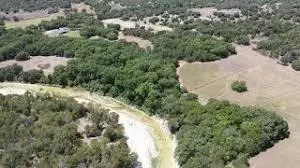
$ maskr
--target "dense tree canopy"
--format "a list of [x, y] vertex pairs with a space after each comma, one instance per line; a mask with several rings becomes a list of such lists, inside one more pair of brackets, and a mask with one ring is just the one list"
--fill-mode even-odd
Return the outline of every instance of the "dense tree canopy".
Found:
[[[108, 110], [95, 108], [91, 106], [85, 107], [77, 103], [75, 100], [71, 99], [56, 97], [52, 97], [49, 95], [35, 95], [27, 93], [23, 96], [18, 96], [14, 95], [6, 96], [0, 95], [1, 118], [0, 121], [0, 136], [1, 134], [0, 147], [1, 151], [0, 158], [0, 162], [1, 166], [6, 168], [15, 167], [90, 167], [117, 168], [131, 168], [135, 163], [136, 158], [134, 154], [131, 154], [126, 143], [122, 128], [118, 123], [118, 119], [115, 113], [108, 113]], [[78, 118], [86, 117], [89, 113], [92, 126], [97, 125], [96, 129], [104, 133], [100, 140], [93, 141], [90, 146], [82, 141], [83, 135], [77, 131]], [[119, 136], [113, 138], [111, 132], [115, 132], [119, 132]]]
[[[177, 153], [179, 157], [179, 163], [183, 168], [202, 167], [200, 168], [223, 167], [233, 160], [238, 161], [242, 158], [252, 156], [257, 154], [261, 151], [272, 146], [276, 141], [272, 140], [285, 138], [287, 135], [288, 124], [281, 119], [268, 111], [252, 107], [246, 108], [231, 104], [226, 101], [220, 102], [215, 100], [211, 100], [206, 107], [198, 107], [197, 112], [191, 109], [191, 105], [200, 106], [195, 102], [183, 102], [190, 104], [184, 107], [190, 110], [185, 113], [184, 123], [177, 134], [178, 141]], [[247, 159], [240, 163], [240, 165], [247, 166]]]
[[154, 51], [166, 58], [172, 58], [178, 60], [184, 59], [188, 61], [212, 61], [217, 60], [228, 57], [229, 55], [237, 53], [232, 45], [221, 40], [218, 40], [210, 36], [203, 36], [196, 32], [168, 32], [166, 33], [161, 33], [151, 39], [154, 45]]

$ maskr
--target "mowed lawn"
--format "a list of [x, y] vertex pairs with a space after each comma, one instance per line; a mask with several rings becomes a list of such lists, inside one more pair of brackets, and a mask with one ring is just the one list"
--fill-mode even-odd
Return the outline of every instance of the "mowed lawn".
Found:
[[[237, 46], [237, 54], [225, 59], [213, 62], [199, 63], [192, 63], [180, 62], [181, 65], [177, 72], [180, 78], [181, 83], [191, 92], [197, 94], [202, 99], [207, 99], [212, 98], [229, 100], [240, 105], [254, 105], [275, 111], [286, 119], [289, 123], [291, 134], [290, 138], [280, 142], [272, 148], [255, 157], [250, 160], [251, 167], [256, 168], [263, 168], [268, 167], [279, 168], [284, 167], [295, 168], [300, 165], [300, 153], [297, 149], [300, 145], [300, 72], [295, 71], [290, 67], [283, 66], [276, 63], [276, 60], [263, 56], [259, 53], [251, 49], [251, 47]], [[231, 83], [235, 80], [246, 80], [249, 92], [242, 93], [238, 93], [231, 90]]]

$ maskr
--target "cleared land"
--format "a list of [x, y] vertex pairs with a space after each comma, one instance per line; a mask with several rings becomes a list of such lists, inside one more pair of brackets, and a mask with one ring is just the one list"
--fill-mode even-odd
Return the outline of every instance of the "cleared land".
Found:
[[25, 61], [8, 60], [6, 61], [0, 62], [0, 68], [15, 64], [17, 64], [23, 67], [24, 70], [33, 70], [31, 69], [43, 70], [45, 75], [47, 75], [53, 72], [54, 71], [54, 67], [58, 65], [66, 65], [70, 58], [59, 57], [53, 56], [35, 56], [33, 57], [30, 58], [32, 59]]
[[83, 12], [83, 10], [86, 10], [86, 12], [91, 14], [95, 14], [95, 12], [91, 7], [91, 6], [84, 4], [86, 3], [80, 2], [82, 3], [71, 3], [71, 8], [73, 9], [77, 9], [79, 13], [80, 12]]
[[[255, 51], [253, 51], [251, 47], [237, 46], [237, 54], [226, 59], [213, 62], [199, 63], [192, 63], [180, 62], [181, 67], [177, 69], [180, 77], [180, 81], [189, 91], [198, 95], [203, 100], [210, 98], [225, 99], [241, 105], [254, 105], [266, 108], [275, 111], [282, 116], [288, 121], [291, 133], [290, 137], [280, 142], [273, 147], [255, 157], [250, 160], [251, 167], [256, 168], [264, 168], [268, 167], [277, 168], [297, 168], [300, 164], [300, 150], [296, 150], [300, 145], [300, 72], [295, 71], [290, 67], [278, 65], [275, 60], [266, 57]], [[243, 80], [247, 82], [248, 92], [242, 93], [237, 93], [231, 90], [231, 83], [235, 80]]]
[[204, 20], [218, 20], [216, 21], [221, 20], [218, 17], [214, 16], [214, 12], [221, 12], [225, 14], [229, 14], [233, 15], [233, 14], [237, 13], [241, 15], [242, 15], [241, 10], [237, 8], [229, 9], [223, 9], [219, 10], [213, 7], [207, 7], [203, 8], [196, 8], [190, 9], [190, 11], [197, 12], [198, 12], [202, 15], [199, 18], [199, 19]]
[[131, 36], [126, 36], [121, 32], [119, 32], [119, 37], [118, 35], [119, 40], [125, 40], [127, 42], [133, 42], [137, 43], [140, 48], [144, 48], [145, 49], [149, 48], [152, 49], [153, 47], [152, 43], [151, 42], [151, 41], [143, 39], [139, 37]]
[[[7, 28], [24, 28], [31, 25], [38, 25], [43, 20], [44, 20], [48, 21], [53, 20], [60, 16], [64, 16], [64, 14], [62, 10], [61, 9], [58, 13], [48, 14], [48, 10], [38, 10], [40, 11], [30, 12], [20, 12], [13, 14], [7, 14], [10, 15], [9, 18], [15, 16], [16, 16], [21, 19], [18, 21], [12, 21], [14, 20], [9, 21], [5, 21], [5, 24]], [[0, 15], [3, 14], [2, 12]]]
[[[3, 12], [0, 12], [0, 16], [3, 16], [11, 20], [7, 21], [5, 21], [5, 24], [7, 28], [23, 28], [27, 27], [31, 25], [36, 25], [40, 24], [42, 20], [48, 21], [53, 20], [61, 16], [65, 16], [65, 14], [63, 11], [63, 9], [60, 9], [58, 13], [54, 13], [50, 14], [48, 13], [48, 9], [44, 9], [46, 10], [40, 10], [32, 12], [25, 12], [23, 11], [15, 13], [9, 13], [7, 14]], [[82, 12], [84, 8], [88, 14], [89, 13], [94, 14], [95, 12], [90, 6], [83, 3], [77, 3], [79, 4], [73, 3], [71, 5], [72, 10], [73, 9], [77, 9], [79, 13], [80, 12]], [[19, 21], [13, 21], [13, 17], [16, 17], [20, 19]]]
[[156, 24], [152, 24], [148, 22], [144, 23], [143, 21], [126, 21], [122, 20], [119, 18], [112, 18], [114, 19], [109, 19], [103, 20], [101, 21], [105, 24], [103, 25], [112, 24], [119, 24], [121, 27], [121, 29], [128, 28], [135, 28], [137, 24], [141, 26], [145, 26], [146, 29], [150, 29], [149, 28], [153, 29], [154, 32], [165, 31], [170, 31], [173, 29], [169, 27]]

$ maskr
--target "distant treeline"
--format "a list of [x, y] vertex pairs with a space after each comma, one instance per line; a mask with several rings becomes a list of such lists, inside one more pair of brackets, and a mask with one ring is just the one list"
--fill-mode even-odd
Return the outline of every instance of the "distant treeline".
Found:
[[81, 0], [0, 0], [0, 11], [7, 12], [17, 12], [20, 10], [29, 11], [29, 12], [43, 9], [54, 8], [69, 8], [71, 7], [71, 3], [78, 3], [83, 1]]
[[17, 81], [29, 83], [42, 83], [46, 82], [46, 78], [44, 75], [42, 70], [32, 70], [24, 71], [22, 67], [18, 65], [15, 64], [13, 65], [2, 68], [0, 68], [0, 82], [9, 81]]
[[[132, 17], [136, 17], [137, 19], [141, 19], [147, 17], [162, 15], [167, 11], [168, 13], [173, 15], [177, 15], [181, 18], [188, 18], [186, 17], [192, 14], [187, 9], [195, 8], [210, 7], [214, 7], [218, 9], [225, 9], [240, 8], [242, 16], [257, 18], [267, 18], [274, 17], [274, 18], [298, 22], [300, 21], [300, 2], [297, 0], [283, 0], [278, 3], [278, 0], [235, 0], [228, 0], [224, 1], [214, 0], [208, 0], [204, 1], [196, 0], [183, 0], [185, 1], [171, 0], [166, 1], [164, 0], [154, 0], [150, 1], [144, 0], [134, 0], [130, 1], [126, 0], [115, 0], [113, 4], [120, 4], [124, 8], [115, 8], [112, 4], [111, 6], [110, 0], [104, 0], [100, 1], [92, 0], [87, 0], [86, 2], [95, 8], [96, 13], [99, 18], [108, 18], [121, 17], [124, 19], [128, 19]], [[230, 14], [226, 16], [231, 17]], [[265, 8], [262, 7], [265, 5]]]

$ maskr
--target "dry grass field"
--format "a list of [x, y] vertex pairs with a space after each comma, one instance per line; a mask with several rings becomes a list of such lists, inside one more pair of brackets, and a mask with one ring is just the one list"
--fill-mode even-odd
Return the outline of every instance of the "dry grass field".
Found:
[[127, 42], [133, 42], [137, 43], [139, 47], [145, 49], [149, 48], [152, 49], [153, 47], [152, 43], [151, 42], [151, 41], [143, 39], [139, 37], [131, 36], [127, 36], [126, 34], [126, 36], [121, 32], [119, 32], [119, 37], [118, 35], [119, 40], [125, 40]]
[[79, 10], [77, 11], [79, 12], [83, 12], [81, 11], [86, 10], [86, 12], [91, 14], [95, 14], [95, 12], [91, 7], [91, 6], [84, 4], [86, 3], [80, 2], [82, 3], [73, 3], [71, 4], [71, 8]]
[[17, 64], [23, 67], [24, 70], [33, 70], [31, 69], [43, 70], [45, 75], [51, 74], [54, 70], [54, 67], [58, 65], [66, 65], [68, 60], [70, 60], [70, 58], [59, 57], [53, 56], [36, 56], [32, 57], [30, 58], [32, 59], [25, 61], [8, 60], [6, 61], [0, 62], [0, 68], [15, 64]]
[[[48, 14], [48, 9], [44, 9], [46, 10], [40, 10], [32, 12], [25, 12], [23, 11], [15, 13], [11, 13], [7, 14], [3, 12], [0, 12], [0, 16], [4, 16], [11, 19], [9, 20], [11, 21], [5, 21], [5, 24], [7, 28], [23, 28], [27, 27], [31, 25], [36, 25], [40, 24], [42, 20], [44, 20], [48, 21], [53, 20], [60, 16], [65, 16], [63, 9], [60, 9], [58, 13], [56, 13]], [[94, 14], [95, 14], [95, 12], [90, 6], [83, 3], [72, 3], [71, 6], [72, 9], [77, 9], [79, 13], [80, 12], [82, 12], [84, 8], [85, 9], [87, 13]], [[15, 15], [17, 17], [21, 20], [17, 21], [17, 22], [12, 19]]]
[[[122, 30], [125, 28], [135, 28], [137, 24], [140, 26], [145, 26], [146, 29], [150, 29], [149, 28], [153, 29], [154, 32], [165, 31], [172, 31], [172, 28], [169, 27], [156, 24], [152, 24], [148, 22], [144, 23], [143, 21], [126, 21], [122, 20], [119, 18], [111, 18], [113, 19], [108, 19], [102, 20], [103, 24], [106, 26], [108, 24], [118, 24], [120, 25]], [[149, 19], [148, 17], [146, 20]]]
[[3, 15], [9, 18], [13, 18], [11, 17], [16, 16], [21, 19], [17, 22], [12, 20], [10, 21], [5, 21], [5, 24], [7, 28], [24, 28], [31, 25], [38, 25], [43, 20], [44, 20], [48, 21], [53, 20], [60, 16], [64, 16], [64, 14], [62, 10], [61, 9], [58, 13], [48, 14], [48, 10], [38, 10], [40, 11], [30, 12], [20, 12], [12, 14], [8, 14], [0, 13], [0, 15]]
[[[300, 164], [300, 150], [297, 149], [300, 147], [300, 72], [296, 72], [289, 67], [278, 65], [275, 60], [266, 57], [255, 51], [253, 51], [251, 47], [237, 46], [237, 54], [225, 59], [213, 62], [199, 63], [192, 63], [180, 62], [180, 67], [177, 72], [180, 77], [180, 81], [189, 91], [197, 94], [202, 99], [213, 98], [231, 100], [229, 101], [243, 105], [254, 105], [276, 111], [280, 115], [284, 117], [288, 121], [291, 133], [290, 138], [281, 141], [273, 147], [250, 160], [250, 166], [253, 168], [298, 168]], [[231, 83], [235, 80], [243, 80], [247, 82], [248, 92], [242, 93], [237, 93], [231, 90]]]

